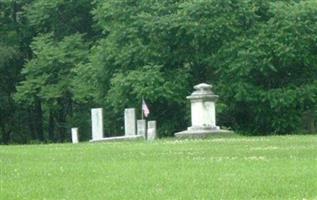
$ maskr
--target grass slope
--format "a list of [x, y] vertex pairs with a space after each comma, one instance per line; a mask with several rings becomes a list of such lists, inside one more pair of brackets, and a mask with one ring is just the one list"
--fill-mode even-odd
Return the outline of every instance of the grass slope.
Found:
[[9, 146], [0, 146], [0, 199], [114, 199], [317, 199], [317, 136], [276, 136], [272, 137], [247, 137], [201, 140], [161, 140], [151, 143], [142, 141], [134, 142], [103, 143], [95, 144], [84, 143], [76, 145], [68, 144]]

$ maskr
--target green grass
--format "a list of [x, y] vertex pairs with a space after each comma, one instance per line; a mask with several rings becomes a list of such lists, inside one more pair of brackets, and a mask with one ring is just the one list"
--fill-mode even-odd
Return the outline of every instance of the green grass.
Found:
[[5, 146], [0, 146], [0, 200], [23, 199], [179, 199], [317, 199], [317, 135], [304, 136], [245, 137], [201, 140], [159, 140], [151, 143], [143, 141], [131, 142], [103, 143], [94, 144], [84, 143], [76, 145], [68, 144]]

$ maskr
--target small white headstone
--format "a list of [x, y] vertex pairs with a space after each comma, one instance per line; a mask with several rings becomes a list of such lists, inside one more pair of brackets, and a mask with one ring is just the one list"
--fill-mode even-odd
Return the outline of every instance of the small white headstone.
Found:
[[157, 135], [156, 134], [156, 121], [148, 121], [148, 125], [147, 136], [147, 140], [152, 140], [156, 139]]
[[145, 137], [146, 133], [146, 120], [137, 120], [137, 135], [141, 135], [141, 136]]
[[79, 142], [78, 135], [78, 128], [72, 128], [71, 130], [72, 138], [72, 142], [73, 144], [77, 144]]
[[93, 108], [95, 109], [91, 109], [92, 128], [92, 140], [96, 140], [104, 138], [103, 137], [103, 109], [101, 108]]
[[125, 136], [131, 136], [136, 135], [136, 115], [135, 108], [127, 108], [126, 110], [125, 108], [124, 115], [125, 132]]

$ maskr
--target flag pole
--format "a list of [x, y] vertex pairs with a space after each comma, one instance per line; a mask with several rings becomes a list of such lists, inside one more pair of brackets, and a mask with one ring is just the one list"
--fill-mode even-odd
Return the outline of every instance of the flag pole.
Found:
[[143, 112], [143, 102], [144, 100], [142, 95], [141, 106], [141, 119], [143, 120], [144, 119]]

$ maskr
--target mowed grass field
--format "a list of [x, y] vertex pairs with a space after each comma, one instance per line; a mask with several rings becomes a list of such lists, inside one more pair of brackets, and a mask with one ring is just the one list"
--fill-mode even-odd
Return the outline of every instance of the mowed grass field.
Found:
[[130, 142], [102, 143], [93, 144], [83, 143], [75, 145], [69, 144], [0, 146], [0, 200], [27, 199], [149, 199], [300, 199], [317, 199], [317, 134], [309, 136], [285, 136], [218, 138], [203, 140], [178, 140], [168, 139], [151, 142], [142, 141]]

